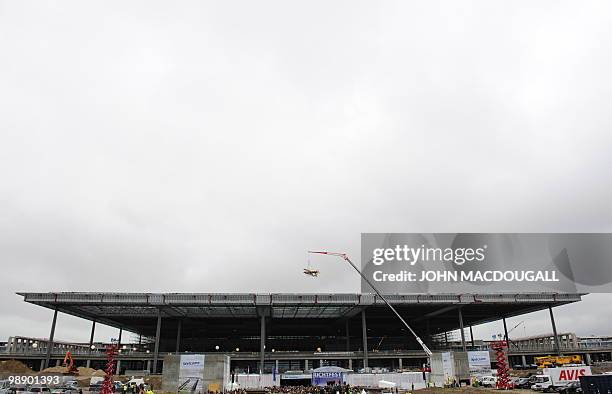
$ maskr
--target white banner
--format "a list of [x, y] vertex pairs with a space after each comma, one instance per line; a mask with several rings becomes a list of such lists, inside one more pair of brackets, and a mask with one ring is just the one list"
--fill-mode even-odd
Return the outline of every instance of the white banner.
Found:
[[180, 355], [179, 378], [179, 383], [178, 392], [187, 392], [191, 393], [204, 390], [203, 381], [204, 371], [205, 355], [199, 354], [192, 354], [188, 355]]
[[468, 351], [468, 356], [469, 370], [471, 375], [489, 375], [491, 372], [491, 366], [490, 355], [489, 351]]

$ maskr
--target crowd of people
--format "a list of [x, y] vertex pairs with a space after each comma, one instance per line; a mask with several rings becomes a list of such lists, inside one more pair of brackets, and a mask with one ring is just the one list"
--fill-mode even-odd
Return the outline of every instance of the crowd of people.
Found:
[[[328, 385], [326, 386], [273, 386], [264, 388], [262, 389], [272, 394], [365, 394], [368, 392], [362, 387], [346, 385]], [[236, 389], [225, 393], [234, 394], [247, 394], [246, 389]], [[207, 394], [216, 394], [210, 392]]]
[[141, 383], [141, 384], [132, 383], [130, 384], [125, 384], [121, 386], [121, 394], [154, 394], [154, 393], [150, 386], [145, 386], [145, 385]]

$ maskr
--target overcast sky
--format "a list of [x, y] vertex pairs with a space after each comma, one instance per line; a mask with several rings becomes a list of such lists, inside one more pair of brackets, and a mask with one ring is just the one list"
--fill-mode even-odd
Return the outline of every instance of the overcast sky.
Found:
[[[612, 3], [607, 1], [345, 2], [235, 1], [231, 2], [87, 1], [38, 2], [0, 0], [0, 322], [0, 341], [11, 335], [48, 336], [52, 312], [23, 302], [15, 291], [359, 292], [359, 278], [338, 260], [318, 258], [311, 263], [322, 272], [318, 280], [303, 276], [307, 250], [320, 248], [347, 252], [358, 261], [360, 232], [612, 232], [612, 50]], [[555, 309], [559, 330], [588, 334], [612, 334], [612, 295], [588, 295], [582, 303]], [[551, 332], [547, 310], [509, 321], [510, 326], [526, 320], [511, 336]], [[56, 338], [88, 341], [89, 323], [61, 315]], [[499, 322], [477, 328], [476, 335], [485, 338], [501, 330]], [[116, 335], [115, 329], [98, 329], [99, 341]]]

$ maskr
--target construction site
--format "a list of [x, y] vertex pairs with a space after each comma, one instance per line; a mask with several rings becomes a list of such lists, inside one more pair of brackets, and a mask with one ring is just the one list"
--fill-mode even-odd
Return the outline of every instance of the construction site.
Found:
[[[102, 380], [109, 365], [109, 349], [112, 349], [112, 373], [117, 383], [137, 377], [158, 390], [167, 391], [193, 380], [192, 391], [222, 391], [271, 387], [323, 386], [344, 384], [380, 390], [408, 390], [459, 385], [470, 388], [481, 379], [485, 379], [480, 386], [496, 386], [498, 379], [513, 380], [539, 374], [551, 368], [588, 368], [588, 374], [612, 372], [612, 339], [583, 341], [570, 333], [558, 333], [554, 316], [554, 307], [581, 301], [581, 294], [390, 295], [383, 298], [375, 294], [96, 293], [20, 293], [24, 301], [54, 311], [47, 338], [10, 337], [0, 352], [2, 378], [12, 374], [39, 376], [53, 374], [72, 376], [79, 385], [88, 388], [92, 381]], [[505, 319], [540, 310], [549, 310], [552, 335], [508, 340], [516, 327], [508, 327]], [[61, 342], [61, 327], [56, 325], [59, 312], [91, 321], [90, 342], [78, 343]], [[473, 337], [472, 327], [501, 319], [505, 332], [502, 338], [489, 341]], [[117, 340], [112, 343], [98, 343], [93, 341], [97, 323], [117, 328]], [[200, 365], [203, 369], [195, 374], [199, 379], [184, 375], [183, 365]], [[393, 312], [399, 313], [411, 326], [400, 324]], [[486, 377], [496, 380], [494, 384], [487, 383]], [[203, 378], [213, 370], [215, 377]]]

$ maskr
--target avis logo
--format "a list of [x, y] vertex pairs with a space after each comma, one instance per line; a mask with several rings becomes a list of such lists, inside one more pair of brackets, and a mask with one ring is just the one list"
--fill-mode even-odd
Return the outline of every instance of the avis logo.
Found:
[[581, 369], [579, 370], [564, 370], [560, 371], [559, 379], [560, 381], [564, 380], [568, 380], [570, 381], [574, 380], [578, 380], [579, 377], [585, 375], [585, 369]]

